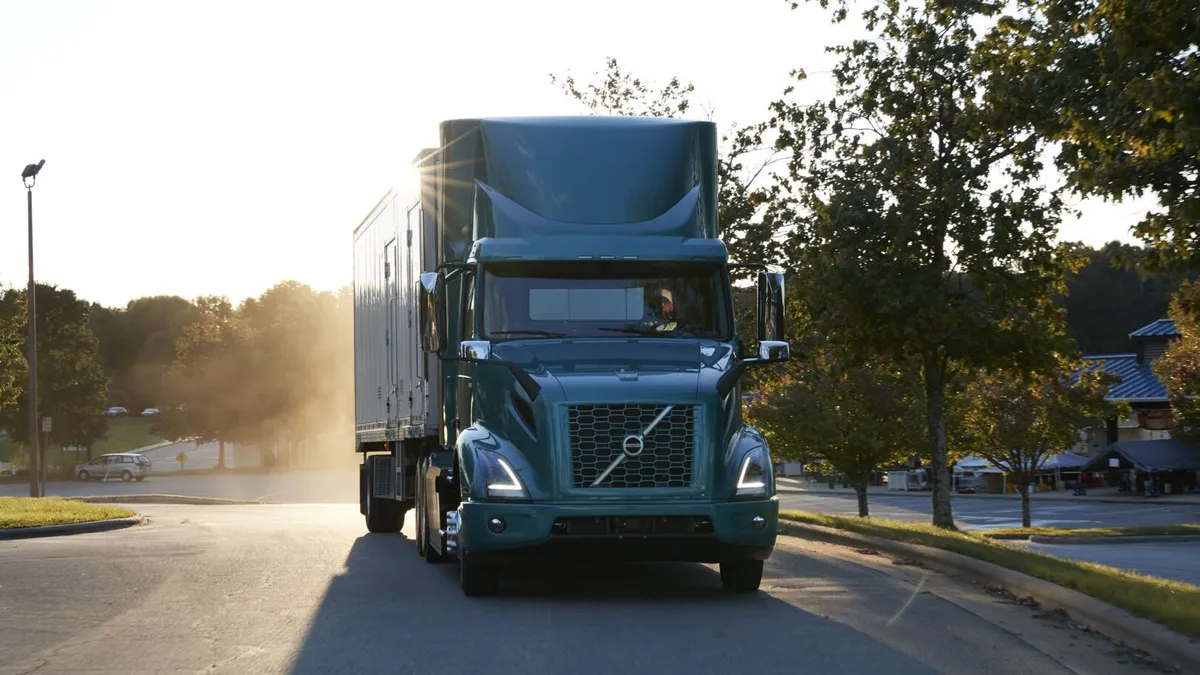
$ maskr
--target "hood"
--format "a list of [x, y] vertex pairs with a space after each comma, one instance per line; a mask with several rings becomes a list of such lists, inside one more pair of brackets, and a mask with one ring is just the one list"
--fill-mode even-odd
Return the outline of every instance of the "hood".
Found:
[[495, 344], [492, 351], [497, 357], [517, 363], [546, 388], [557, 390], [559, 400], [614, 400], [627, 401], [702, 400], [715, 390], [716, 380], [729, 368], [732, 351], [729, 346], [714, 341], [646, 338], [615, 339], [611, 338], [511, 341]]

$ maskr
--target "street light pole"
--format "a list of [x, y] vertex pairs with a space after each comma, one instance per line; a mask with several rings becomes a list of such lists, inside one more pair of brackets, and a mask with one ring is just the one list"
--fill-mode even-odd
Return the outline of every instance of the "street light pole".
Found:
[[32, 188], [36, 181], [36, 176], [44, 164], [44, 159], [35, 165], [31, 164], [26, 166], [22, 174], [23, 183], [27, 190], [28, 218], [28, 254], [29, 276], [27, 294], [28, 325], [29, 417], [28, 435], [30, 452], [29, 471], [31, 497], [44, 497], [44, 470], [45, 458], [42, 454], [39, 440], [37, 379], [36, 320], [36, 289], [34, 273], [34, 262], [32, 200]]

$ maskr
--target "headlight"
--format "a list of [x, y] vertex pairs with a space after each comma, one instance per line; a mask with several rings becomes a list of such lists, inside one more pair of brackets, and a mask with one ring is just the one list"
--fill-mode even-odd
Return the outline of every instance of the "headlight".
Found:
[[735, 496], [743, 496], [766, 495], [768, 490], [769, 474], [769, 460], [765, 451], [761, 446], [748, 452], [740, 466], [735, 492]]
[[498, 454], [486, 451], [479, 451], [476, 455], [488, 498], [509, 499], [528, 499], [528, 494], [512, 467]]

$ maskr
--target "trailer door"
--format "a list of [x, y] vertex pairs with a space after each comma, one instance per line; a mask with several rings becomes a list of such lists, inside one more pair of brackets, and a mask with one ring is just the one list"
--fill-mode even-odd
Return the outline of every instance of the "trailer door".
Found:
[[385, 350], [387, 357], [385, 384], [387, 388], [386, 408], [389, 427], [401, 415], [397, 400], [398, 392], [397, 372], [399, 367], [396, 357], [396, 344], [398, 337], [396, 317], [398, 308], [397, 285], [397, 241], [393, 239], [385, 245], [384, 254], [385, 321]]
[[406, 323], [406, 342], [403, 353], [409, 374], [408, 411], [410, 419], [424, 421], [425, 398], [423, 374], [424, 354], [417, 340], [411, 338], [418, 334], [416, 310], [418, 302], [416, 288], [421, 271], [419, 263], [414, 264], [414, 259], [420, 252], [419, 238], [414, 249], [414, 231], [419, 232], [421, 224], [421, 211], [419, 203], [414, 205], [408, 210], [406, 222], [406, 248], [404, 255], [405, 285], [401, 292], [407, 295], [405, 305], [406, 315], [403, 319]]

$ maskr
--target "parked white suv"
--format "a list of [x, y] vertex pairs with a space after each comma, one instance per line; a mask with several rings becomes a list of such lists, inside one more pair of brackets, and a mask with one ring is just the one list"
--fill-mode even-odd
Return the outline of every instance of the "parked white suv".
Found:
[[150, 473], [151, 461], [143, 455], [136, 453], [112, 453], [97, 457], [91, 461], [77, 465], [74, 472], [78, 479], [86, 481], [92, 479], [107, 480], [119, 478], [124, 481], [136, 480], [141, 481]]

